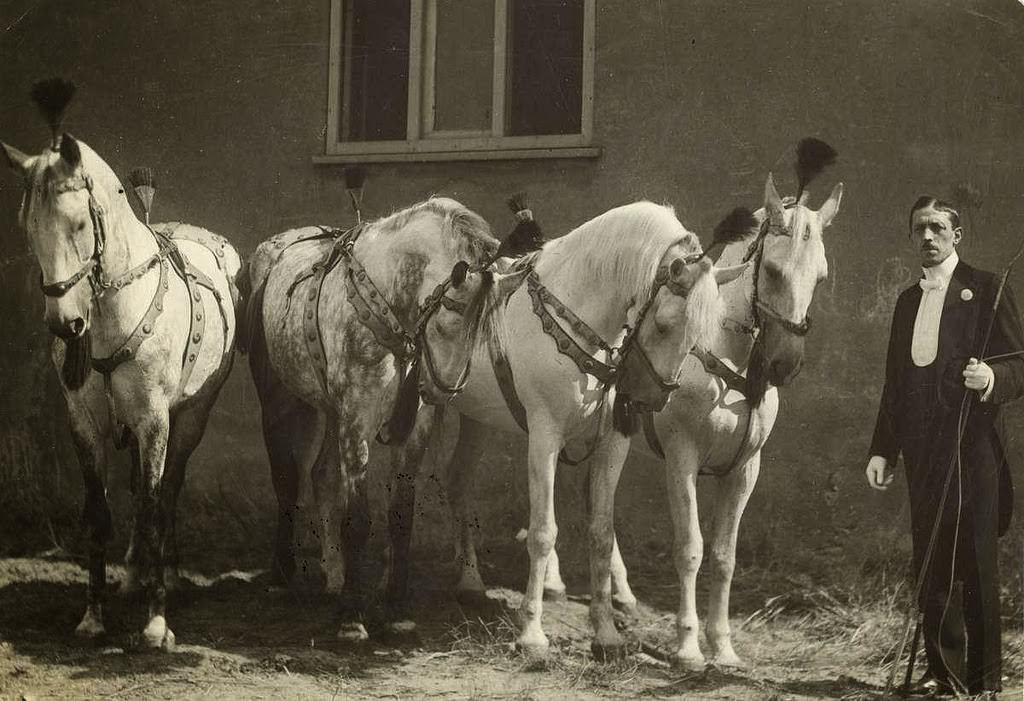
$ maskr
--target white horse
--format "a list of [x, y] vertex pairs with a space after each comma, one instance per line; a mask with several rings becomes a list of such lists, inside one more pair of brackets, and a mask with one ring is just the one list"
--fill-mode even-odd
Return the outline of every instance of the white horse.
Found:
[[[531, 654], [543, 655], [549, 644], [541, 626], [544, 572], [556, 538], [553, 483], [559, 452], [571, 443], [603, 465], [591, 483], [591, 619], [595, 633], [592, 649], [599, 658], [621, 654], [624, 644], [613, 623], [608, 590], [614, 492], [629, 443], [623, 432], [635, 407], [663, 407], [689, 349], [717, 328], [719, 316], [717, 283], [735, 278], [744, 268], [716, 271], [702, 253], [696, 235], [686, 230], [669, 208], [643, 201], [611, 210], [548, 244], [522, 264], [520, 277], [525, 279], [507, 300], [501, 312], [501, 324], [511, 334], [492, 340], [492, 348], [478, 350], [468, 387], [452, 404], [463, 416], [463, 430], [449, 469], [449, 490], [455, 521], [456, 555], [462, 569], [460, 587], [483, 591], [468, 530], [467, 507], [473, 462], [457, 459], [466, 453], [462, 446], [485, 442], [493, 428], [529, 433], [530, 575], [520, 612], [519, 647]], [[416, 441], [411, 441], [403, 461], [408, 472], [419, 456]], [[405, 561], [405, 553], [393, 556], [397, 564]]]
[[[838, 212], [843, 191], [841, 182], [817, 212], [806, 207], [806, 196], [783, 203], [770, 175], [766, 184], [764, 206], [746, 226], [719, 228], [708, 254], [719, 251], [718, 264], [752, 263], [747, 273], [721, 290], [726, 312], [718, 339], [706, 348], [696, 350], [684, 366], [680, 383], [664, 410], [645, 421], [644, 432], [633, 440], [634, 447], [644, 454], [664, 459], [674, 532], [675, 564], [681, 586], [673, 662], [689, 671], [703, 669], [706, 660], [698, 645], [699, 624], [695, 594], [697, 574], [703, 557], [703, 541], [698, 517], [697, 479], [700, 474], [714, 475], [717, 488], [710, 553], [711, 579], [706, 636], [714, 663], [723, 667], [743, 664], [733, 648], [729, 618], [729, 602], [739, 522], [759, 473], [761, 450], [769, 437], [778, 413], [778, 387], [788, 384], [801, 370], [810, 323], [808, 312], [816, 286], [827, 277], [828, 270], [822, 234]], [[617, 544], [613, 548], [611, 570], [616, 603], [630, 610], [636, 605]], [[547, 575], [551, 588], [563, 587], [555, 558]]]
[[264, 435], [279, 505], [279, 520], [273, 572], [276, 580], [287, 583], [295, 571], [295, 523], [304, 482], [312, 487], [328, 591], [343, 594], [343, 620], [337, 637], [355, 642], [367, 638], [358, 562], [370, 528], [365, 475], [371, 442], [380, 429], [391, 439], [403, 440], [412, 428], [421, 393], [429, 404], [447, 402], [465, 386], [473, 344], [497, 299], [493, 273], [485, 269], [499, 246], [483, 218], [452, 199], [433, 198], [348, 232], [313, 227], [285, 232], [261, 244], [250, 261], [246, 283], [250, 288], [248, 341], [251, 367], [261, 399]]
[[112, 527], [104, 483], [107, 468], [106, 439], [127, 440], [133, 452], [134, 529], [128, 555], [129, 589], [137, 582], [148, 590], [149, 618], [142, 637], [148, 646], [172, 649], [175, 638], [165, 619], [165, 563], [169, 582], [176, 576], [175, 510], [187, 460], [202, 437], [211, 407], [233, 363], [235, 276], [241, 265], [237, 253], [222, 237], [185, 224], [148, 226], [136, 218], [114, 172], [91, 148], [64, 133], [58, 147], [31, 157], [4, 143], [3, 150], [10, 165], [25, 183], [20, 219], [42, 271], [42, 291], [46, 295], [45, 320], [54, 335], [53, 357], [68, 406], [72, 436], [85, 481], [85, 519], [89, 537], [89, 581], [86, 612], [75, 633], [89, 638], [104, 634], [105, 547]]

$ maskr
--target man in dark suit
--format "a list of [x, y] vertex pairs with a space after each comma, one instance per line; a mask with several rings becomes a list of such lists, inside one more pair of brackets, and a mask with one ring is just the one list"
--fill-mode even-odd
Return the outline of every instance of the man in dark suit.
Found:
[[[871, 487], [884, 490], [893, 480], [892, 471], [902, 453], [910, 492], [914, 573], [922, 579], [919, 603], [924, 615], [923, 629], [928, 668], [918, 688], [936, 693], [999, 691], [1001, 678], [998, 539], [1007, 529], [1012, 508], [1012, 489], [1003, 450], [994, 425], [1001, 404], [1024, 394], [1024, 355], [1024, 336], [1013, 295], [1007, 286], [992, 319], [999, 277], [960, 262], [955, 249], [963, 234], [957, 212], [948, 204], [927, 195], [914, 202], [910, 218], [910, 237], [920, 254], [924, 278], [898, 296], [888, 346], [885, 382], [866, 472]], [[927, 569], [921, 573], [936, 519], [941, 521]], [[967, 419], [962, 441], [958, 441], [958, 422], [966, 412]], [[992, 330], [987, 348], [983, 346], [990, 323]]]

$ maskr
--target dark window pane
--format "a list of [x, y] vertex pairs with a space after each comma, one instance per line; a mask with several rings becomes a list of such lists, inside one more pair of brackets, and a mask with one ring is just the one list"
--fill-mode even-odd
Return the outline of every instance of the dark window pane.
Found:
[[465, 130], [490, 132], [493, 85], [494, 5], [490, 0], [437, 0], [437, 13], [435, 67], [434, 131]]
[[510, 4], [510, 26], [508, 64], [509, 76], [507, 104], [507, 135], [576, 134], [581, 133], [583, 42], [583, 0], [512, 0]]
[[407, 127], [410, 0], [344, 0], [342, 25], [341, 110], [340, 141], [405, 140]]

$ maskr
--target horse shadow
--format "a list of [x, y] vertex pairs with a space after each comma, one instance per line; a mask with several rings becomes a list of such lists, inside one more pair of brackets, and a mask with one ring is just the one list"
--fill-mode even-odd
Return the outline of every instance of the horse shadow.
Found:
[[[212, 578], [196, 577], [168, 596], [169, 623], [178, 640], [172, 652], [155, 652], [141, 645], [141, 631], [146, 622], [146, 604], [121, 594], [116, 583], [108, 580], [108, 596], [103, 610], [107, 634], [91, 641], [73, 635], [84, 609], [87, 574], [72, 562], [28, 559], [8, 563], [0, 584], [0, 656], [21, 658], [41, 667], [58, 666], [76, 668], [69, 676], [76, 679], [132, 677], [167, 678], [191, 673], [205, 666], [236, 673], [284, 672], [314, 676], [342, 673], [353, 678], [368, 677], [375, 669], [395, 666], [406, 648], [425, 646], [419, 637], [383, 636], [361, 644], [347, 644], [335, 639], [336, 599], [315, 586], [271, 587], [265, 574], [231, 572]], [[14, 670], [22, 665], [15, 659]]]

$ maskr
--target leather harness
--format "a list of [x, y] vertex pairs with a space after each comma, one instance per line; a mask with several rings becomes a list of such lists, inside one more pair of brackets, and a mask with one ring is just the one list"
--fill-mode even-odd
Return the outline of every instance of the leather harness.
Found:
[[[543, 331], [552, 338], [559, 353], [571, 359], [582, 373], [592, 376], [603, 385], [601, 402], [597, 413], [603, 414], [609, 389], [618, 379], [620, 365], [626, 353], [634, 349], [646, 355], [637, 336], [638, 330], [660, 287], [666, 286], [675, 294], [685, 297], [687, 292], [673, 280], [666, 265], [658, 269], [650, 296], [642, 308], [634, 325], [626, 328], [626, 335], [621, 346], [617, 348], [611, 347], [581, 319], [542, 284], [534, 268], [539, 250], [516, 260], [508, 273], [521, 275], [516, 286], [507, 289], [506, 306], [513, 293], [526, 281], [533, 312], [539, 318]], [[528, 432], [526, 411], [516, 391], [513, 373], [507, 357], [492, 339], [488, 348], [493, 370], [506, 405], [517, 424], [524, 432]], [[574, 466], [586, 461], [597, 447], [601, 422], [599, 417], [595, 438], [583, 457], [576, 459], [569, 458], [564, 449], [559, 454], [559, 461]], [[603, 362], [593, 357], [592, 352], [582, 347], [565, 329], [556, 317], [561, 318], [575, 334], [592, 346], [605, 353], [609, 361]], [[679, 385], [657, 377], [648, 362], [649, 372], [655, 375], [661, 386], [673, 389]], [[699, 259], [703, 253], [690, 257]]]
[[347, 231], [319, 225], [320, 234], [278, 239], [273, 245], [278, 249], [274, 262], [279, 258], [284, 249], [301, 242], [322, 239], [333, 239], [333, 245], [323, 258], [293, 280], [286, 293], [289, 306], [296, 287], [307, 281], [312, 281], [303, 301], [303, 337], [317, 377], [323, 391], [327, 390], [326, 357], [319, 320], [320, 299], [326, 275], [343, 262], [347, 268], [345, 277], [346, 295], [359, 321], [370, 330], [377, 342], [393, 354], [403, 380], [411, 362], [418, 362], [421, 347], [424, 365], [438, 389], [453, 395], [462, 390], [468, 377], [468, 364], [455, 385], [445, 385], [438, 376], [431, 351], [424, 334], [425, 326], [439, 305], [461, 314], [465, 313], [467, 305], [446, 295], [451, 283], [450, 277], [437, 285], [420, 306], [413, 328], [409, 329], [377, 287], [353, 251], [354, 244], [365, 227], [361, 222]]
[[47, 284], [41, 277], [40, 286], [45, 296], [62, 297], [84, 278], [88, 279], [95, 299], [112, 290], [116, 293], [142, 277], [155, 266], [159, 266], [160, 274], [157, 288], [147, 310], [132, 332], [110, 357], [90, 359], [93, 369], [102, 374], [108, 384], [112, 372], [123, 363], [135, 357], [140, 346], [155, 331], [155, 323], [164, 308], [163, 300], [169, 287], [168, 267], [172, 268], [186, 285], [190, 303], [190, 328], [183, 355], [179, 391], [183, 390], [194, 368], [205, 330], [206, 314], [199, 286], [208, 288], [217, 300], [224, 329], [224, 352], [227, 352], [227, 314], [221, 294], [208, 276], [190, 262], [177, 246], [176, 240], [188, 240], [202, 245], [211, 251], [219, 269], [224, 270], [225, 249], [230, 244], [221, 236], [202, 230], [179, 230], [181, 223], [169, 223], [148, 228], [156, 240], [158, 251], [145, 260], [114, 279], [104, 276], [102, 257], [105, 248], [107, 232], [104, 210], [94, 195], [94, 181], [87, 173], [82, 174], [51, 184], [50, 189], [56, 194], [86, 189], [89, 199], [89, 212], [94, 234], [94, 251], [88, 262], [67, 280]]
[[[732, 321], [733, 328], [725, 328], [733, 332], [756, 337], [762, 326], [761, 313], [780, 324], [785, 331], [798, 336], [807, 336], [811, 327], [811, 319], [808, 314], [798, 323], [784, 317], [759, 298], [758, 285], [763, 255], [765, 238], [774, 229], [770, 219], [766, 218], [743, 258], [744, 263], [755, 260], [751, 312], [753, 323], [749, 325]], [[722, 380], [727, 388], [740, 392], [749, 406], [743, 438], [732, 460], [723, 471], [701, 469], [697, 474], [721, 476], [731, 473], [739, 464], [744, 453], [748, 451], [753, 427], [752, 416], [754, 409], [750, 402], [746, 378], [731, 368], [710, 350], [696, 347], [690, 353], [698, 358], [707, 373]], [[652, 412], [644, 411], [641, 416], [645, 438], [652, 451], [661, 459], [665, 459], [664, 448], [657, 434]], [[784, 227], [776, 235], [792, 235]], [[793, 206], [791, 202], [787, 207]]]

